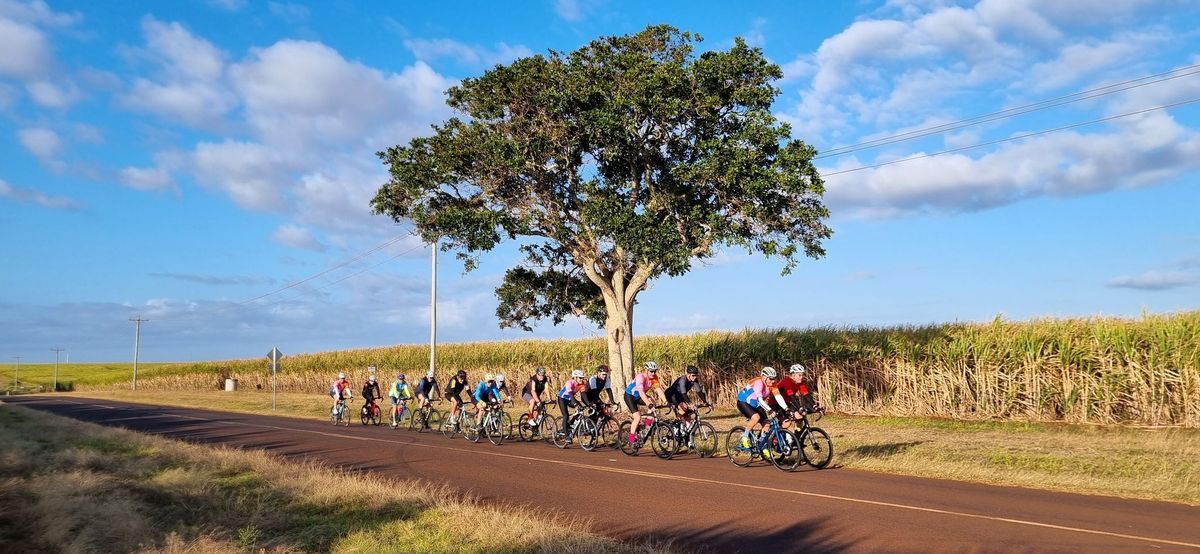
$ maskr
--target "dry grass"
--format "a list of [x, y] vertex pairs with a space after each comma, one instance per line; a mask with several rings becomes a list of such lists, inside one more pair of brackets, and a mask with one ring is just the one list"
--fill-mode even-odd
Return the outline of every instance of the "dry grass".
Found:
[[[756, 330], [704, 333], [690, 336], [640, 337], [634, 343], [639, 359], [656, 359], [668, 374], [678, 374], [686, 364], [699, 364], [721, 404], [732, 407], [735, 390], [763, 365], [785, 366], [798, 361], [814, 370], [823, 403], [843, 413], [943, 417], [980, 420], [995, 419], [1200, 426], [1200, 311], [1136, 318], [1041, 319], [1023, 322], [1001, 321], [921, 326]], [[522, 381], [535, 366], [546, 366], [557, 380], [575, 367], [591, 367], [608, 358], [603, 339], [484, 342], [439, 345], [439, 362], [445, 370], [462, 368], [471, 372], [500, 371]], [[346, 371], [360, 382], [368, 365], [377, 365], [384, 376], [400, 371], [422, 372], [427, 365], [427, 345], [402, 345], [285, 357], [279, 379], [281, 392], [322, 393], [337, 372]], [[199, 363], [162, 369], [159, 375], [140, 380], [139, 387], [149, 390], [216, 390], [225, 376], [239, 379], [243, 388], [270, 390], [266, 359]], [[114, 390], [129, 387], [128, 382], [78, 380], [79, 390]]]
[[367, 478], [312, 464], [288, 462], [264, 453], [204, 447], [74, 421], [17, 407], [0, 405], [0, 520], [0, 551], [11, 552], [377, 552], [650, 552], [658, 549], [628, 545], [587, 533], [551, 516], [517, 509], [487, 506], [431, 485]]
[[[923, 418], [867, 417], [841, 414], [828, 416], [817, 424], [833, 436], [836, 466], [887, 473], [1176, 502], [1200, 505], [1200, 430], [1183, 428], [1157, 428], [1021, 422], [978, 422]], [[180, 406], [324, 419], [329, 402], [320, 395], [280, 394], [279, 412], [270, 411], [270, 394], [251, 392], [183, 392], [164, 398], [161, 394], [122, 392], [90, 393], [86, 396], [141, 403], [164, 403]], [[744, 421], [730, 410], [719, 410], [707, 418], [721, 431]]]

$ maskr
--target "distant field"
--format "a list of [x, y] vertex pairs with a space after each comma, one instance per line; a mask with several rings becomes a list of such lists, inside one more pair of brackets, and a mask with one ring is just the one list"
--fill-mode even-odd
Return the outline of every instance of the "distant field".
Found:
[[[1099, 318], [1049, 319], [916, 326], [746, 330], [739, 332], [710, 332], [684, 336], [647, 336], [634, 340], [638, 361], [656, 360], [668, 376], [678, 375], [688, 363], [701, 367], [704, 381], [720, 405], [731, 408], [737, 389], [765, 364], [783, 368], [798, 361], [811, 369], [823, 403], [837, 412], [860, 415], [927, 416], [974, 420], [1025, 420], [1200, 427], [1200, 310], [1135, 318]], [[520, 382], [538, 366], [546, 366], [556, 382], [573, 368], [591, 368], [608, 359], [603, 339], [531, 340], [441, 344], [438, 351], [440, 371], [462, 368], [473, 374], [501, 371]], [[321, 394], [339, 370], [361, 383], [368, 365], [376, 365], [385, 376], [398, 371], [423, 372], [429, 358], [427, 345], [397, 346], [286, 356], [279, 377], [280, 391]], [[215, 390], [226, 376], [238, 379], [243, 389], [270, 389], [266, 358], [185, 364], [148, 364], [138, 386], [147, 390]], [[73, 367], [75, 387], [81, 390], [117, 390], [129, 388], [129, 364], [110, 364], [95, 373]], [[45, 366], [39, 366], [38, 379], [47, 384]]]
[[[58, 368], [58, 380], [60, 388], [83, 385], [100, 386], [121, 383], [132, 383], [133, 363], [75, 363], [67, 364], [59, 363]], [[55, 364], [23, 364], [19, 367], [19, 381], [21, 385], [51, 387], [54, 381]], [[138, 363], [138, 379], [186, 373], [194, 370], [191, 364], [169, 363]], [[0, 382], [6, 388], [11, 388], [17, 376], [16, 364], [9, 364], [0, 371]]]

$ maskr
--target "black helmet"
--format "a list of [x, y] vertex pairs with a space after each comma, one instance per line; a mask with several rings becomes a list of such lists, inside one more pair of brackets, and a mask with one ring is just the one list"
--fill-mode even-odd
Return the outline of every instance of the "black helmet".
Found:
[[686, 369], [686, 373], [692, 375], [698, 375], [699, 373], [699, 368], [695, 366], [691, 365], [689, 365]]
[[461, 369], [457, 371], [457, 377], [461, 378], [465, 378], [468, 374], [463, 370]]
[[609, 367], [605, 364], [601, 364], [596, 368], [596, 372], [607, 372], [609, 371]]

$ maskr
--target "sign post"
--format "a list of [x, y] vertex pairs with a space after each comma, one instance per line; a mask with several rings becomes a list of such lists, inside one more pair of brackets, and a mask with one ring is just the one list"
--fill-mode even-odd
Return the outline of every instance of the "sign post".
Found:
[[283, 354], [275, 347], [266, 355], [271, 362], [272, 390], [272, 410], [276, 411], [276, 377], [279, 361]]

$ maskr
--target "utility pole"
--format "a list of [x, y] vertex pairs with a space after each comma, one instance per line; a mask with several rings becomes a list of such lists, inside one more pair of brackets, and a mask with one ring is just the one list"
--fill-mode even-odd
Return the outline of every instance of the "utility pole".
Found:
[[58, 375], [59, 357], [60, 353], [65, 350], [60, 348], [51, 349], [51, 351], [55, 352], [56, 356], [54, 375], [53, 384], [53, 392], [58, 392]]
[[137, 380], [138, 364], [140, 340], [140, 324], [151, 320], [142, 319], [139, 315], [137, 318], [129, 320], [135, 322], [135, 345], [134, 354], [133, 377], [132, 387], [135, 392], [137, 389]]
[[18, 356], [13, 357], [16, 361], [13, 387], [14, 391], [18, 385], [19, 381], [19, 374], [20, 360], [24, 357]]
[[431, 292], [430, 342], [430, 351], [429, 372], [435, 371], [436, 359], [436, 312], [437, 290], [437, 258], [438, 242], [436, 239], [432, 246], [432, 269]]

